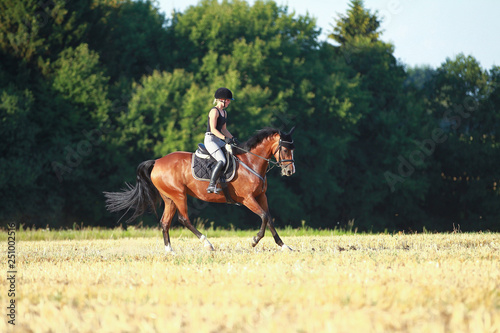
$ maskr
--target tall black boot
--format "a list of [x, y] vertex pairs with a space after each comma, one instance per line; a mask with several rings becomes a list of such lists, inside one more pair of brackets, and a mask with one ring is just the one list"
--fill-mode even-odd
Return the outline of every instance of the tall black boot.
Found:
[[207, 193], [218, 193], [216, 186], [217, 181], [223, 168], [225, 164], [223, 161], [218, 161], [213, 170], [211, 175], [209, 184], [207, 188]]

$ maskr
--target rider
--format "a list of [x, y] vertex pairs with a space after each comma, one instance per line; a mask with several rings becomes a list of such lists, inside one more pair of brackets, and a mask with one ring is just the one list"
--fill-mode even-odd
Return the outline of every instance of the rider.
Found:
[[227, 122], [227, 111], [225, 110], [229, 105], [233, 99], [232, 92], [226, 88], [218, 88], [214, 96], [215, 97], [214, 104], [217, 105], [210, 110], [208, 118], [207, 130], [205, 136], [204, 143], [210, 154], [217, 162], [212, 172], [207, 190], [207, 193], [217, 193], [216, 183], [226, 162], [226, 159], [221, 149], [226, 143], [231, 144], [237, 144], [237, 140], [233, 136], [228, 130], [226, 126]]

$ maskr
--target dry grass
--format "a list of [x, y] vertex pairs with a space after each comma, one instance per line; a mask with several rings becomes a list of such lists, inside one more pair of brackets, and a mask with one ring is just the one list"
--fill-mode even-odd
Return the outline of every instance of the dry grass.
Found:
[[[17, 305], [16, 332], [272, 332], [285, 330], [289, 332], [500, 332], [500, 234], [423, 234], [418, 235], [393, 235], [305, 236], [283, 238], [296, 252], [282, 253], [269, 235], [253, 250], [248, 238], [230, 237], [210, 239], [217, 250], [209, 254], [197, 239], [182, 237], [172, 239], [177, 256], [165, 255], [161, 237], [107, 240], [39, 241], [17, 242]], [[1, 292], [0, 299], [3, 308], [8, 303], [7, 292]], [[4, 332], [10, 329], [5, 319], [0, 322], [0, 331]], [[2, 291], [7, 282], [2, 278]]]

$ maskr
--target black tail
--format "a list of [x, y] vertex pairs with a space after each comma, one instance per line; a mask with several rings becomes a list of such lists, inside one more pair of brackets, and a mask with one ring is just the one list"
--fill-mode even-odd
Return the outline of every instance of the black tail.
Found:
[[154, 159], [140, 163], [137, 169], [137, 179], [135, 187], [128, 183], [126, 183], [127, 188], [120, 192], [104, 192], [106, 199], [106, 207], [109, 212], [117, 212], [126, 210], [119, 221], [132, 209], [133, 215], [127, 219], [126, 223], [129, 223], [146, 212], [149, 207], [156, 215], [156, 206], [160, 199], [161, 199], [160, 194], [151, 181], [150, 176], [155, 163]]

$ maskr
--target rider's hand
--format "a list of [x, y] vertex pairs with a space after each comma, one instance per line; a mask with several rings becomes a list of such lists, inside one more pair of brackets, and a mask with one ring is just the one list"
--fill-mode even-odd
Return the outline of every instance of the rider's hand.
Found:
[[229, 144], [233, 143], [233, 138], [225, 137], [224, 139], [225, 143]]

